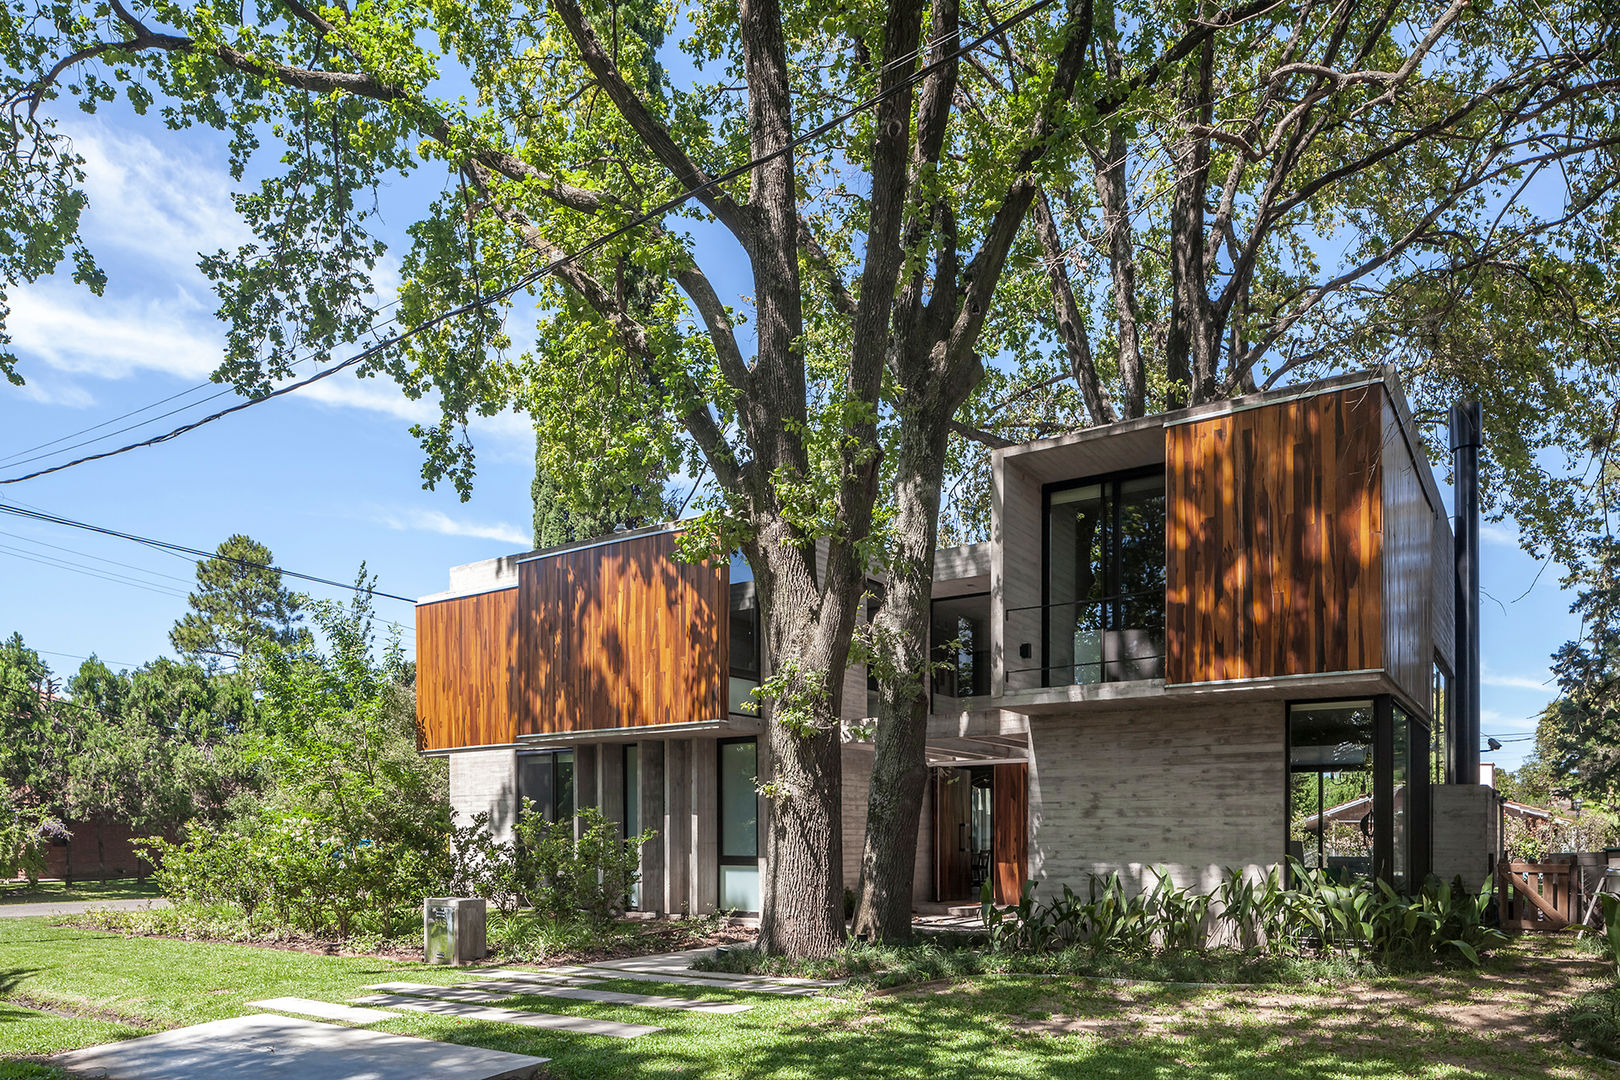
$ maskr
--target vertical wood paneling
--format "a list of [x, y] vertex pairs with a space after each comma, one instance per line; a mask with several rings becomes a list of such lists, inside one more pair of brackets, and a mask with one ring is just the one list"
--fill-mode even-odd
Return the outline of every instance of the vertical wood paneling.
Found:
[[1027, 876], [1029, 837], [1028, 789], [1028, 765], [1020, 763], [993, 765], [992, 844], [992, 872], [996, 903], [1015, 904], [1019, 902]]
[[1189, 683], [1381, 668], [1385, 649], [1381, 556], [1385, 509], [1381, 483], [1384, 390], [1374, 385], [1250, 409], [1166, 428], [1166, 588], [1167, 682]]
[[1394, 682], [1406, 693], [1425, 716], [1429, 713], [1434, 647], [1434, 544], [1437, 510], [1431, 507], [1392, 405], [1386, 402], [1382, 410], [1384, 434], [1383, 507], [1385, 521], [1383, 568], [1385, 666]]
[[513, 744], [516, 733], [512, 697], [512, 678], [516, 657], [518, 588], [507, 589], [417, 605], [417, 692], [419, 749], [426, 750]]
[[543, 734], [710, 721], [723, 717], [726, 707], [728, 570], [676, 561], [676, 533], [660, 533], [533, 559], [520, 565], [517, 689], [520, 734]]

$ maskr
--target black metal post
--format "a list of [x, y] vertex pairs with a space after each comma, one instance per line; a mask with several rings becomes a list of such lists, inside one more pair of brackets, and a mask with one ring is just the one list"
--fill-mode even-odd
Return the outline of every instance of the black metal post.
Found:
[[1483, 436], [1482, 407], [1477, 401], [1455, 404], [1450, 413], [1450, 444], [1453, 455], [1454, 481], [1454, 582], [1456, 637], [1455, 717], [1450, 731], [1452, 775], [1447, 778], [1450, 783], [1479, 784], [1481, 721], [1479, 641], [1479, 517], [1478, 452]]

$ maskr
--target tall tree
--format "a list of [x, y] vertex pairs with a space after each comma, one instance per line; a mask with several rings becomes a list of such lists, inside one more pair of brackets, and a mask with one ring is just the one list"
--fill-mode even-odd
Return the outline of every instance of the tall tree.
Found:
[[[882, 938], [908, 935], [915, 832], [926, 778], [928, 606], [943, 488], [960, 495], [944, 507], [950, 541], [985, 539], [990, 518], [985, 448], [1275, 386], [1287, 379], [1395, 361], [1402, 366], [1433, 450], [1442, 451], [1444, 406], [1461, 395], [1484, 399], [1490, 419], [1487, 474], [1537, 544], [1570, 556], [1594, 522], [1597, 503], [1576, 479], [1548, 475], [1537, 453], [1554, 446], [1578, 458], [1614, 442], [1620, 313], [1616, 282], [1620, 73], [1614, 65], [1618, 16], [1612, 5], [1341, 0], [1249, 10], [1227, 26], [1208, 3], [1200, 19], [1220, 28], [1180, 50], [1164, 5], [1098, 1], [1086, 65], [1105, 86], [1077, 134], [1076, 155], [1044, 161], [1008, 286], [997, 295], [1003, 321], [1040, 320], [1054, 348], [1008, 349], [1001, 372], [957, 362], [924, 331], [901, 353], [888, 588], [871, 635], [882, 679], [857, 933]], [[1008, 42], [1007, 91], [1044, 59]], [[977, 455], [949, 443], [952, 433], [976, 441]]]
[[[7, 131], [13, 213], [0, 218], [16, 241], [55, 247], [10, 271], [13, 281], [78, 248], [79, 167], [46, 106], [66, 94], [88, 109], [125, 89], [141, 110], [157, 103], [173, 127], [207, 123], [229, 131], [237, 164], [274, 142], [272, 175], [238, 201], [258, 241], [205, 258], [231, 329], [222, 377], [260, 393], [310, 349], [326, 357], [373, 322], [369, 277], [383, 246], [372, 233], [379, 182], [429, 163], [447, 168], [444, 195], [416, 215], [399, 316], [423, 331], [359, 369], [390, 371], [412, 397], [436, 392], [443, 422], [421, 430], [428, 480], [470, 484], [474, 453], [458, 430], [468, 417], [517, 404], [531, 411], [553, 445], [580, 447], [554, 479], [572, 488], [658, 461], [671, 474], [705, 468], [716, 481], [692, 554], [742, 551], [755, 570], [773, 675], [764, 688], [770, 813], [761, 933], [766, 949], [795, 954], [827, 952], [841, 941], [839, 688], [871, 557], [868, 541], [882, 463], [878, 435], [893, 347], [909, 341], [917, 315], [948, 333], [950, 363], [973, 365], [977, 339], [1030, 195], [1023, 177], [1067, 132], [1092, 14], [1083, 0], [1026, 8], [998, 34], [1039, 63], [1010, 98], [1002, 92], [1009, 56], [990, 52], [961, 68], [947, 58], [967, 26], [953, 0], [896, 0], [858, 11], [772, 1], [649, 10], [655, 29], [639, 33], [601, 0], [502, 0], [449, 7], [388, 0], [317, 9], [289, 0], [236, 9], [68, 0], [60, 20], [15, 23], [7, 84], [17, 123]], [[542, 264], [555, 270], [532, 285], [542, 304], [534, 346], [519, 356], [502, 328], [514, 299], [499, 292]], [[701, 264], [689, 231], [698, 218], [747, 280], [730, 304]], [[677, 87], [647, 58], [661, 36], [680, 26], [690, 68], [718, 71]], [[694, 199], [574, 258], [561, 258], [684, 191]], [[433, 96], [445, 64], [477, 90], [452, 100]], [[476, 308], [451, 322], [428, 321], [464, 302]], [[882, 99], [840, 124], [849, 102]], [[99, 284], [87, 254], [81, 276]]]
[[221, 542], [214, 556], [196, 563], [198, 589], [187, 597], [192, 610], [178, 620], [170, 633], [171, 644], [181, 655], [215, 669], [224, 661], [238, 662], [270, 644], [290, 644], [297, 639], [296, 625], [303, 599], [283, 586], [280, 571], [274, 569], [271, 549], [247, 536], [238, 533]]

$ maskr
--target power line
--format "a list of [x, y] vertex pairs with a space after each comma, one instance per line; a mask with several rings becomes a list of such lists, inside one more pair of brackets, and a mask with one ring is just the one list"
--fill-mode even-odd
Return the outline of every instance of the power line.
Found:
[[35, 555], [4, 545], [0, 545], [0, 553], [42, 565], [65, 570], [109, 582], [121, 584], [177, 599], [186, 599], [186, 594], [123, 576], [105, 573], [46, 556]]
[[414, 604], [413, 598], [361, 587], [287, 569], [270, 564], [264, 564], [161, 540], [4, 503], [0, 503], [0, 512], [132, 541], [157, 549], [211, 560], [222, 559], [232, 562], [243, 568], [269, 570], [284, 576], [358, 593], [365, 593]]
[[599, 250], [636, 229], [678, 208], [695, 196], [741, 176], [760, 165], [766, 164], [826, 135], [850, 119], [930, 76], [933, 72], [989, 42], [1056, 1], [1036, 0], [997, 22], [978, 37], [942, 57], [913, 71], [906, 79], [866, 99], [777, 148], [708, 179], [603, 234], [572, 253], [564, 254], [492, 293], [447, 310], [401, 332], [392, 335], [318, 373], [151, 438], [19, 476], [0, 479], [0, 485], [14, 484], [84, 464], [165, 442], [231, 414], [313, 384], [445, 322], [514, 295], [541, 279]]
[[194, 578], [183, 578], [115, 560], [108, 559], [75, 549], [47, 542], [23, 535], [0, 530], [0, 536], [5, 536], [28, 543], [49, 548], [111, 565], [125, 568], [156, 577], [164, 578], [191, 587], [196, 583]]

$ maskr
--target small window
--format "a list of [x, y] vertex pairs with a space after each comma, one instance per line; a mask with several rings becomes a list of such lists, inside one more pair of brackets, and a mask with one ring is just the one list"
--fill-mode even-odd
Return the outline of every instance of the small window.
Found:
[[561, 751], [519, 754], [518, 759], [518, 800], [528, 799], [550, 820], [555, 821], [573, 817], [575, 812], [573, 776], [574, 764], [574, 751]]

